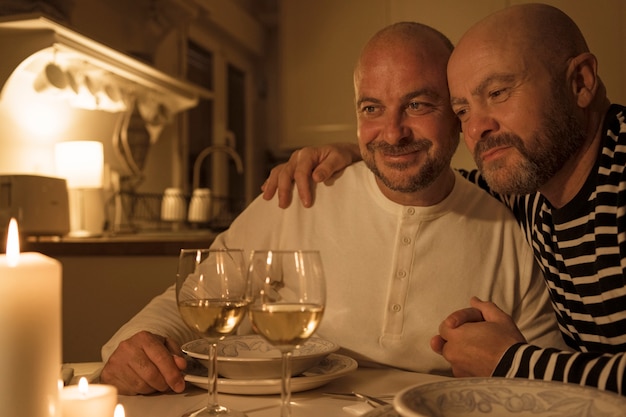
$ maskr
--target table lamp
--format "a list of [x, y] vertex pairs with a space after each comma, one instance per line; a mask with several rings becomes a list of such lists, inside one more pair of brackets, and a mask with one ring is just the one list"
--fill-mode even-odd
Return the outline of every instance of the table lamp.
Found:
[[55, 158], [57, 174], [66, 179], [68, 188], [70, 212], [70, 237], [85, 237], [101, 235], [104, 227], [104, 211], [102, 191], [103, 159], [103, 144], [98, 141], [72, 141], [57, 143], [55, 147]]

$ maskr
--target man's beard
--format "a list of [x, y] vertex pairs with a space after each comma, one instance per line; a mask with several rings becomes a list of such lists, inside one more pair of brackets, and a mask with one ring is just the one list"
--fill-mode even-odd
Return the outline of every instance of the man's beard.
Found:
[[[391, 145], [385, 142], [371, 142], [366, 145], [367, 152], [362, 152], [362, 156], [364, 161], [367, 166], [373, 173], [385, 186], [391, 190], [404, 193], [409, 193], [422, 190], [430, 186], [449, 165], [456, 146], [451, 149], [447, 148], [441, 152], [431, 157], [427, 150], [432, 149], [432, 141], [425, 139], [420, 139], [408, 142], [402, 142], [397, 145]], [[408, 177], [406, 171], [414, 168], [415, 163], [385, 163], [386, 169], [380, 169], [376, 164], [375, 157], [376, 153], [387, 155], [400, 155], [416, 151], [426, 152], [427, 158], [421, 165], [417, 173]], [[386, 175], [385, 171], [393, 170], [393, 172]]]
[[[528, 143], [531, 149], [527, 148], [525, 144], [520, 137], [512, 133], [506, 133], [487, 137], [477, 143], [474, 152], [474, 158], [480, 171], [492, 190], [501, 194], [516, 194], [520, 195], [534, 193], [557, 173], [563, 166], [580, 148], [585, 139], [584, 130], [579, 120], [570, 112], [564, 100], [556, 100], [544, 118], [541, 131], [534, 135]], [[489, 149], [504, 145], [515, 147], [522, 157], [521, 161], [514, 163], [503, 161], [492, 161], [486, 169], [479, 155]]]

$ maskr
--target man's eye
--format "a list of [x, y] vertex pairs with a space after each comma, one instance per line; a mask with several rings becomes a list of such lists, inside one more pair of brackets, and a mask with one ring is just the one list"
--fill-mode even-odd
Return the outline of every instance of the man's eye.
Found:
[[453, 109], [454, 113], [455, 113], [456, 117], [462, 121], [466, 117], [468, 112], [466, 108], [459, 108], [457, 109]]
[[427, 111], [432, 108], [435, 107], [432, 103], [428, 102], [410, 102], [407, 106], [409, 110], [418, 111]]
[[432, 103], [428, 102], [421, 101], [419, 102], [410, 102], [407, 106], [407, 111], [411, 114], [418, 115], [422, 115], [430, 113], [437, 106]]
[[376, 107], [372, 105], [367, 105], [369, 106], [365, 106], [361, 107], [361, 112], [364, 113], [373, 113], [376, 109]]
[[500, 89], [492, 91], [489, 94], [490, 98], [495, 99], [501, 99], [506, 97], [508, 92], [508, 89], [504, 88], [502, 89]]

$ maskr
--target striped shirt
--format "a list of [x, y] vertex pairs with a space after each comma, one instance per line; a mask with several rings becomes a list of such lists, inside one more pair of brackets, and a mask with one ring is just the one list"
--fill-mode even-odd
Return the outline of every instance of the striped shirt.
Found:
[[[498, 196], [514, 213], [534, 251], [535, 256], [542, 269], [561, 331], [566, 343], [577, 352], [566, 352], [524, 344], [513, 345], [505, 354], [492, 375], [500, 376], [562, 381], [592, 386], [626, 395], [626, 169], [626, 107], [611, 105], [603, 126], [606, 133], [599, 158], [581, 190], [566, 206], [555, 210], [540, 193], [521, 196]], [[484, 188], [488, 189], [484, 179], [474, 171], [462, 173]]]

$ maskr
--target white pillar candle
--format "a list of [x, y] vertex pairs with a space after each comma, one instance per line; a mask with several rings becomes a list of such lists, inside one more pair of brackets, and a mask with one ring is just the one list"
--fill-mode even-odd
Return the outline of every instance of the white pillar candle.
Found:
[[19, 253], [19, 235], [16, 222], [13, 218], [9, 226], [6, 255], [0, 255], [0, 416], [18, 416], [45, 417], [60, 416], [58, 400], [58, 382], [61, 366], [61, 264], [57, 261], [38, 253]]
[[117, 390], [114, 386], [99, 384], [89, 384], [84, 377], [80, 379], [79, 384], [65, 387], [61, 393], [61, 408], [63, 417], [113, 417], [117, 401]]

